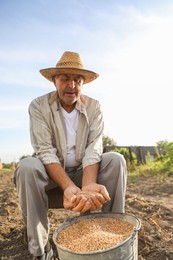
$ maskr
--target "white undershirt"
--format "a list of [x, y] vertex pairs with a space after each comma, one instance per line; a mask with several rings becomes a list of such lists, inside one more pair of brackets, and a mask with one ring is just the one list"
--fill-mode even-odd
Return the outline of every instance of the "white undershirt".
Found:
[[78, 163], [75, 159], [75, 155], [76, 137], [78, 125], [79, 115], [79, 111], [75, 109], [70, 113], [69, 113], [65, 110], [62, 107], [62, 111], [64, 120], [66, 126], [67, 136], [67, 146], [66, 148], [67, 150], [65, 164], [66, 167], [74, 167], [79, 165], [79, 161]]

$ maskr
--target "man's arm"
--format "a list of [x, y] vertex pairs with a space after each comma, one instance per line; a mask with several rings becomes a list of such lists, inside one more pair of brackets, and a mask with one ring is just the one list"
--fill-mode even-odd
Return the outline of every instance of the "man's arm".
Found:
[[52, 164], [45, 165], [46, 170], [51, 179], [61, 187], [64, 192], [64, 196], [63, 203], [65, 209], [70, 209], [74, 211], [80, 212], [84, 212], [91, 208], [90, 203], [88, 203], [86, 198], [83, 196], [76, 196], [79, 191], [80, 193], [80, 188], [77, 187], [69, 177], [60, 164], [56, 163], [52, 163]]
[[[97, 178], [99, 171], [99, 162], [101, 161], [102, 149], [102, 139], [104, 126], [103, 117], [102, 111], [101, 111], [99, 102], [98, 101], [95, 105], [95, 109], [93, 109], [93, 117], [90, 123], [90, 127], [88, 137], [88, 142], [87, 146], [85, 150], [85, 155], [82, 161], [83, 167], [83, 168], [82, 191], [91, 192], [93, 192], [91, 203], [91, 209], [93, 210], [101, 208], [102, 205], [106, 202], [110, 200], [110, 199], [109, 195], [105, 186], [98, 184], [97, 183]], [[101, 194], [102, 196], [99, 195]]]
[[83, 172], [82, 187], [86, 186], [92, 183], [96, 183], [97, 179], [97, 177], [99, 169], [99, 165], [97, 162], [96, 164], [90, 165], [88, 165], [88, 166], [84, 168]]
[[64, 170], [62, 166], [58, 163], [50, 163], [52, 164], [45, 165], [46, 170], [51, 179], [56, 183], [57, 183], [58, 187], [59, 185], [63, 191], [68, 187], [71, 186], [75, 186], [75, 185]]

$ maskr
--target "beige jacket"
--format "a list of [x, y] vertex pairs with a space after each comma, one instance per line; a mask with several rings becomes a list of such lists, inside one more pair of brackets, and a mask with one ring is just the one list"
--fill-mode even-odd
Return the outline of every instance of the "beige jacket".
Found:
[[[62, 115], [61, 106], [57, 96], [57, 92], [56, 91], [47, 94], [43, 96], [37, 98], [32, 101], [29, 107], [30, 123], [30, 128], [31, 142], [37, 157], [46, 165], [52, 163], [60, 163], [64, 168], [66, 157], [66, 131], [65, 126]], [[102, 148], [102, 137], [104, 124], [103, 121], [103, 116], [101, 111], [99, 102], [87, 96], [82, 95], [80, 100], [77, 101], [76, 105], [76, 109], [80, 112], [79, 123], [77, 132], [76, 147], [76, 160], [83, 165], [83, 169], [84, 168], [89, 165], [95, 164], [101, 160]]]

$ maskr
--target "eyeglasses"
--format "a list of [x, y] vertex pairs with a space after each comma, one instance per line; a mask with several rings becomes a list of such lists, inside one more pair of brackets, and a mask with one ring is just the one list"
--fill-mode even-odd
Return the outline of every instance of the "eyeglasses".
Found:
[[72, 81], [77, 85], [81, 85], [83, 83], [84, 79], [84, 77], [80, 75], [66, 74], [63, 74], [55, 76], [58, 77], [61, 81], [65, 83], [71, 81]]

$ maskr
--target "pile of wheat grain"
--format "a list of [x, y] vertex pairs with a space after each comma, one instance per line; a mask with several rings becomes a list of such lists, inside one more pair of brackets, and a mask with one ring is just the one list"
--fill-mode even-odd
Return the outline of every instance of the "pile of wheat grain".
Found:
[[98, 192], [90, 191], [79, 191], [77, 194], [77, 198], [79, 195], [79, 197], [83, 196], [84, 197], [88, 200], [93, 199], [91, 198], [95, 197], [103, 202], [104, 201], [105, 203], [105, 200], [102, 194]]
[[75, 252], [93, 252], [106, 249], [116, 245], [122, 242], [129, 237], [132, 232], [134, 227], [130, 223], [112, 218], [95, 218], [91, 219], [87, 218], [89, 219], [84, 219], [79, 221], [64, 229], [58, 234], [57, 238], [57, 242], [62, 248], [69, 249]]

